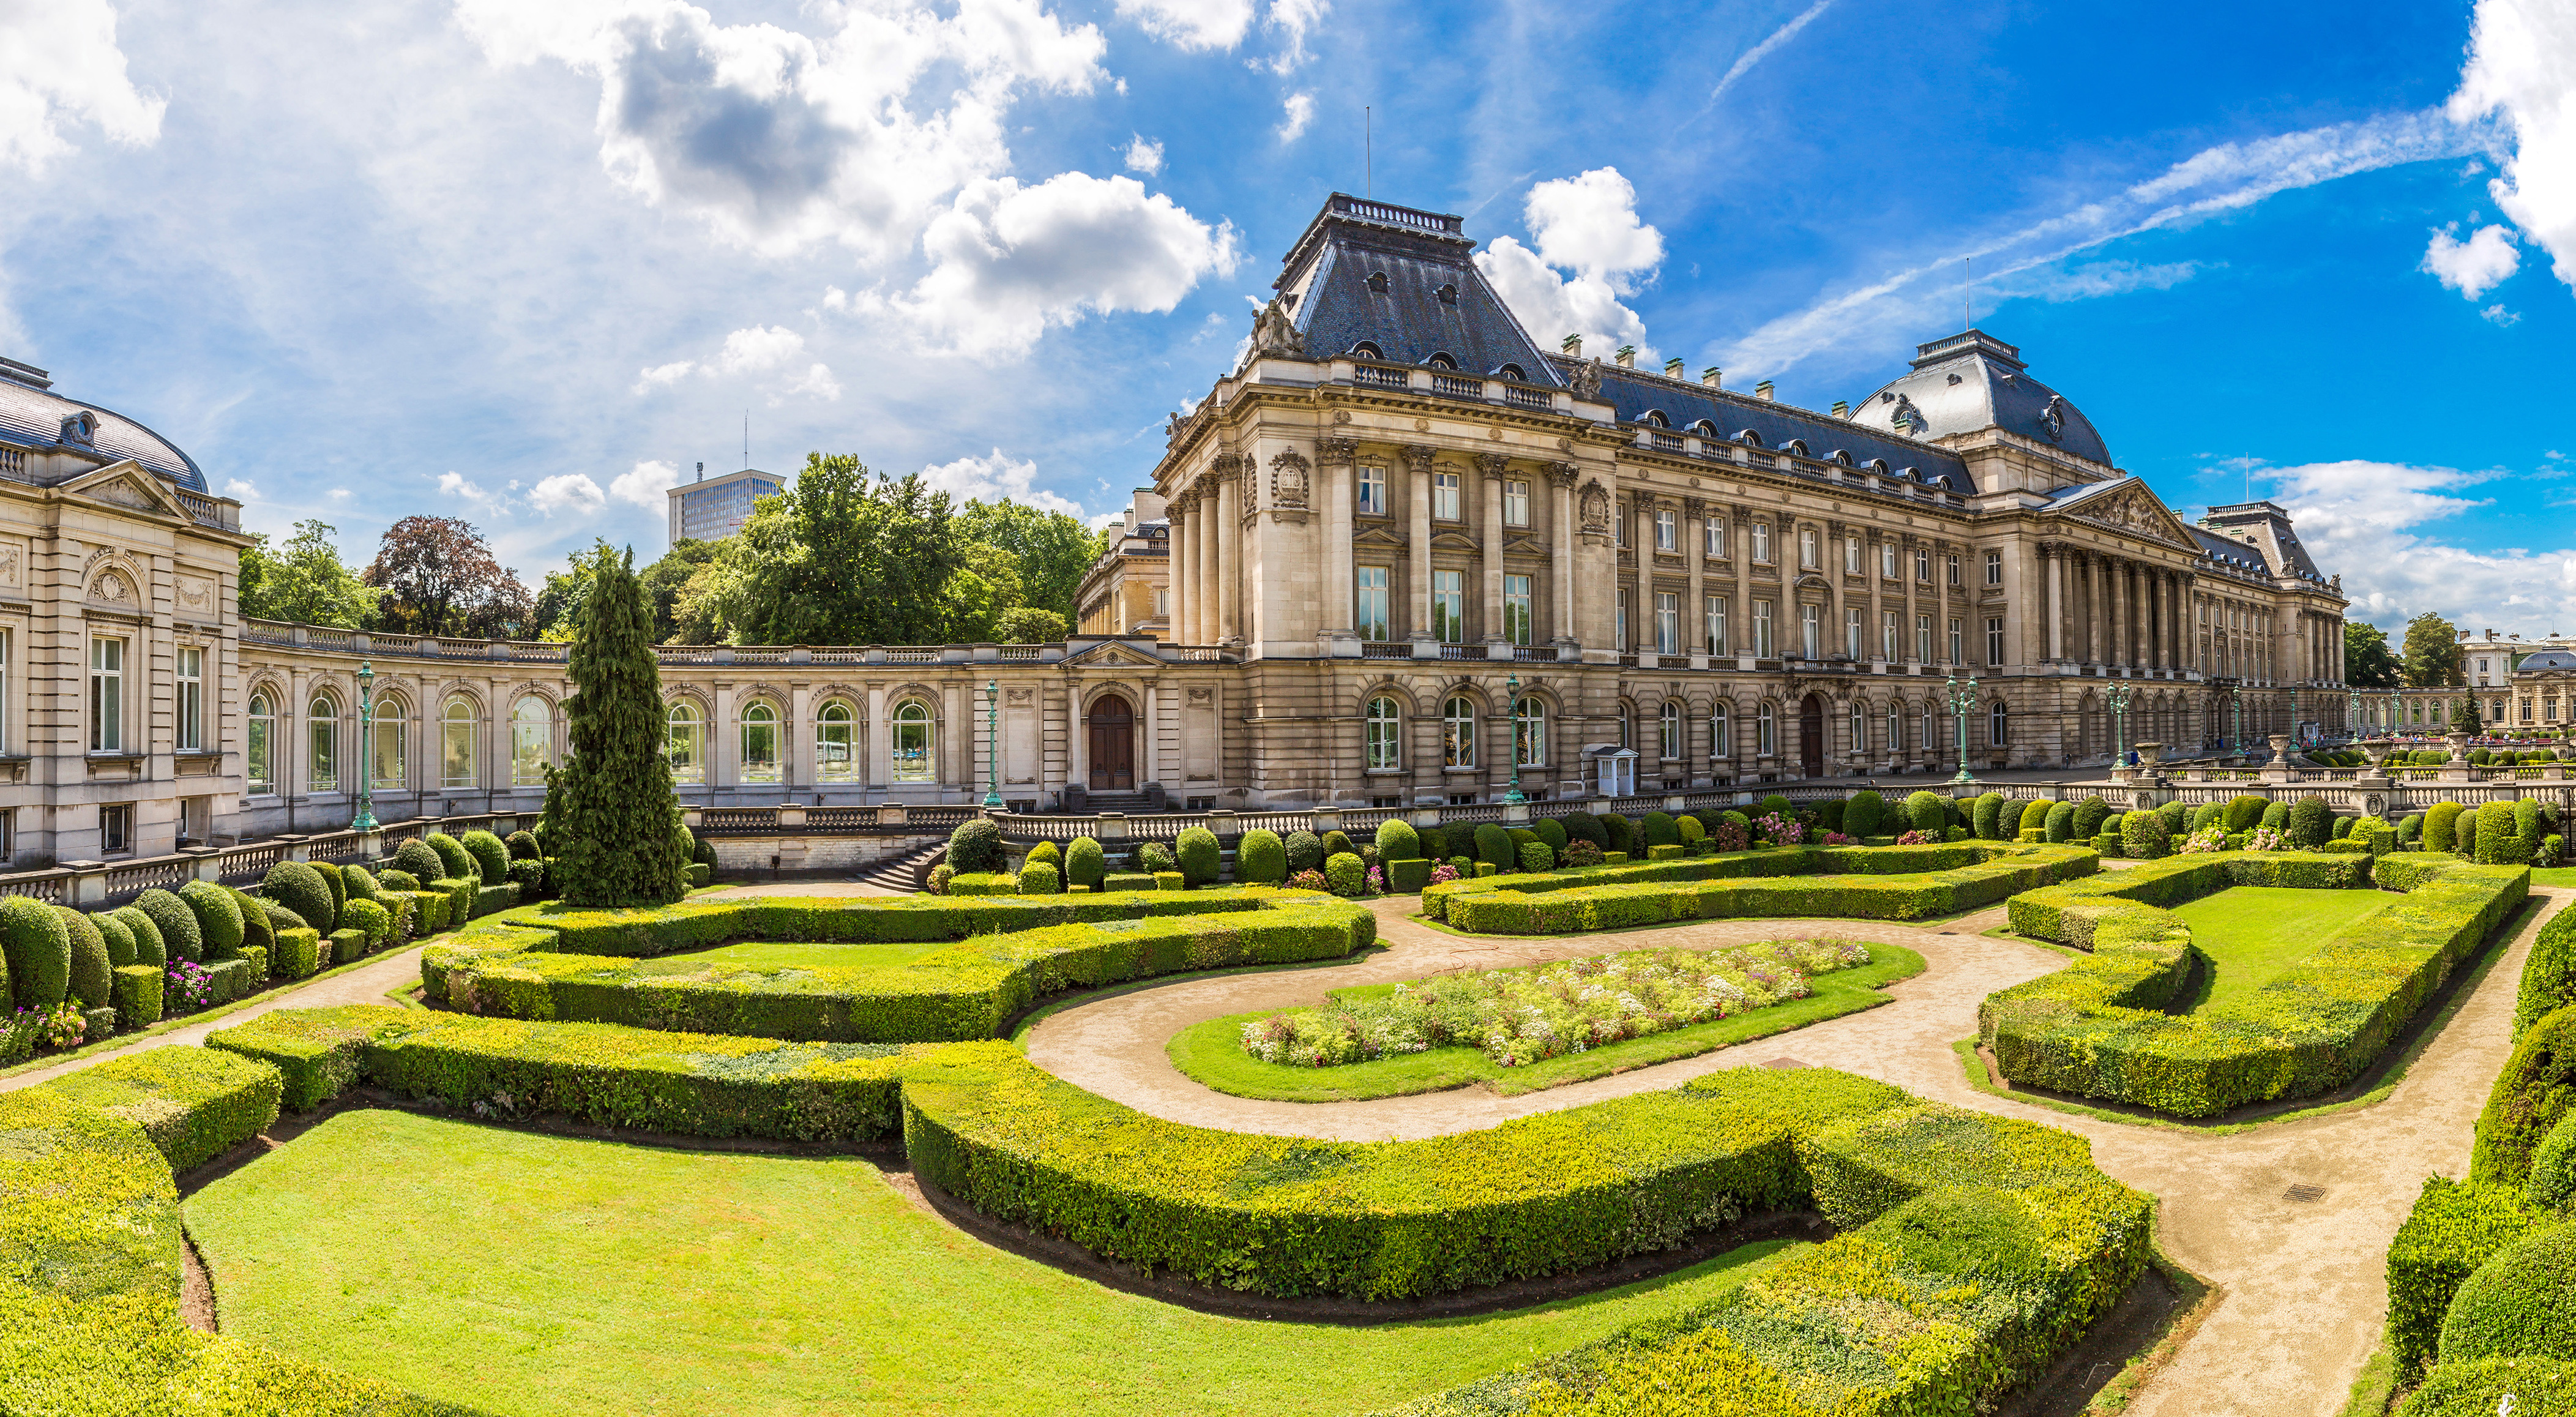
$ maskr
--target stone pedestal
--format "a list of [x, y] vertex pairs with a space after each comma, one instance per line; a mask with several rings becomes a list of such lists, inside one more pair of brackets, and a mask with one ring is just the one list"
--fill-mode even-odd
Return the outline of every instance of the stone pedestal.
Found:
[[2451, 755], [2439, 770], [2439, 780], [2444, 783], [2466, 783], [2474, 780], [2473, 772], [2468, 760], [2468, 735], [2461, 733], [2444, 734]]

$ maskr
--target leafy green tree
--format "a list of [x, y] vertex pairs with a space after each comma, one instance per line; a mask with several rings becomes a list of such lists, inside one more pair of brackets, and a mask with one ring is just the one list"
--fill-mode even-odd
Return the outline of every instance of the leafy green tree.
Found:
[[567, 704], [571, 750], [554, 782], [558, 821], [549, 828], [547, 846], [555, 853], [566, 903], [600, 907], [656, 905], [679, 899], [690, 852], [680, 822], [666, 750], [665, 709], [647, 613], [629, 552], [621, 554], [601, 544], [593, 554], [588, 595], [570, 648], [568, 669], [576, 691]]
[[2480, 732], [2481, 720], [2476, 700], [2464, 697], [2459, 701], [2452, 714], [2451, 727], [2454, 732], [2474, 734]]
[[2366, 622], [2346, 621], [2344, 627], [2346, 681], [2355, 687], [2370, 689], [2392, 689], [2400, 686], [2401, 667], [2389, 644], [2386, 632]]
[[2464, 686], [2463, 658], [2456, 626], [2437, 614], [2428, 612], [2409, 621], [2403, 640], [2403, 669], [2407, 685], [2417, 687]]
[[[873, 477], [854, 456], [814, 454], [788, 490], [760, 500], [742, 530], [692, 581], [678, 611], [684, 638], [696, 634], [766, 644], [943, 643], [960, 611], [948, 594], [948, 582], [964, 565], [947, 494], [931, 490], [916, 474], [899, 480]], [[975, 607], [990, 613], [989, 585]]]
[[970, 500], [956, 514], [957, 531], [964, 540], [982, 543], [1012, 555], [1021, 585], [1009, 604], [1056, 612], [1069, 624], [1078, 621], [1076, 601], [1081, 581], [1098, 554], [1100, 539], [1073, 516], [1007, 500], [992, 503]]
[[243, 616], [353, 629], [362, 626], [373, 613], [382, 591], [364, 584], [341, 559], [334, 538], [336, 528], [315, 518], [296, 523], [293, 537], [272, 548], [267, 534], [256, 534], [252, 545], [242, 549], [238, 575], [238, 603]]
[[997, 619], [994, 635], [995, 642], [1010, 644], [1039, 644], [1057, 642], [1065, 638], [1068, 628], [1063, 617], [1052, 610], [1023, 606], [1005, 612]]
[[679, 607], [693, 579], [718, 557], [730, 539], [715, 541], [685, 538], [673, 544], [663, 557], [638, 574], [651, 616], [656, 642], [669, 642], [679, 635]]

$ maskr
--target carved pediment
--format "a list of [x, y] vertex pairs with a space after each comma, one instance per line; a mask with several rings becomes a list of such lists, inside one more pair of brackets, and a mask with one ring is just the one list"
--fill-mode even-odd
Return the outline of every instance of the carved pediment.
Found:
[[1474, 552], [1480, 548], [1477, 540], [1461, 532], [1453, 531], [1435, 532], [1431, 543], [1435, 550], [1448, 550]]
[[2065, 516], [2139, 538], [2165, 543], [2197, 553], [2198, 547], [2185, 524], [2138, 481], [2130, 478], [2125, 486], [2090, 497], [2068, 508]]
[[1395, 534], [1390, 528], [1383, 526], [1367, 526], [1354, 534], [1353, 541], [1355, 546], [1401, 548], [1406, 544], [1405, 539]]
[[65, 491], [108, 504], [142, 512], [182, 517], [187, 515], [167, 486], [155, 475], [138, 462], [128, 459], [92, 471], [62, 485]]
[[1116, 643], [1103, 643], [1070, 656], [1063, 662], [1066, 667], [1104, 667], [1159, 666], [1159, 660], [1125, 645]]

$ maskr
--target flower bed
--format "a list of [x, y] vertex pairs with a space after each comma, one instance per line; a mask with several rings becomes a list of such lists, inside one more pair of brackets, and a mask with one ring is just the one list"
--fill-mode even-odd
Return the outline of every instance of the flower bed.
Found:
[[2067, 968], [1989, 996], [1980, 1007], [1980, 1031], [2000, 1074], [2015, 1083], [2139, 1105], [2185, 1117], [2209, 1117], [2246, 1104], [2324, 1093], [2363, 1073], [2466, 957], [2527, 898], [2528, 868], [2442, 863], [2437, 869], [2380, 870], [2379, 885], [2407, 893], [2404, 900], [2319, 943], [2313, 953], [2250, 993], [2181, 1015], [2169, 1013], [2191, 977], [2195, 957], [2189, 928], [2165, 907], [2235, 885], [2336, 889], [2364, 887], [2372, 881], [2374, 857], [2291, 853], [2218, 853], [2171, 857], [2107, 876], [2017, 896], [2009, 908], [2016, 932], [2092, 951]]
[[1871, 948], [1858, 942], [1820, 939], [1771, 942], [1712, 951], [1657, 949], [1610, 954], [1517, 969], [1486, 971], [1399, 984], [1389, 996], [1319, 1008], [1294, 1008], [1243, 1024], [1244, 1052], [1267, 1062], [1326, 1067], [1450, 1045], [1474, 1046], [1499, 1065], [1512, 1067], [1731, 1016], [1811, 994], [1808, 977], [1870, 964]]
[[1976, 841], [1911, 847], [1797, 847], [1522, 875], [1483, 877], [1430, 887], [1424, 892], [1425, 912], [1467, 933], [1495, 935], [1561, 934], [1688, 919], [1811, 917], [1916, 920], [1974, 909], [2029, 890], [2093, 873], [2100, 858], [2090, 847]]

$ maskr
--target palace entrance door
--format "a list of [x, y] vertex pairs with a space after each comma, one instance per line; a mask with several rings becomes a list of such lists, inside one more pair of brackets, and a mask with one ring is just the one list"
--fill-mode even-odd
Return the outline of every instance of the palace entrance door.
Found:
[[1134, 714], [1128, 700], [1114, 693], [1104, 695], [1091, 705], [1086, 720], [1090, 791], [1129, 791], [1135, 788]]
[[1799, 710], [1800, 758], [1803, 777], [1814, 778], [1824, 776], [1825, 705], [1820, 695], [1810, 694], [1803, 699]]

